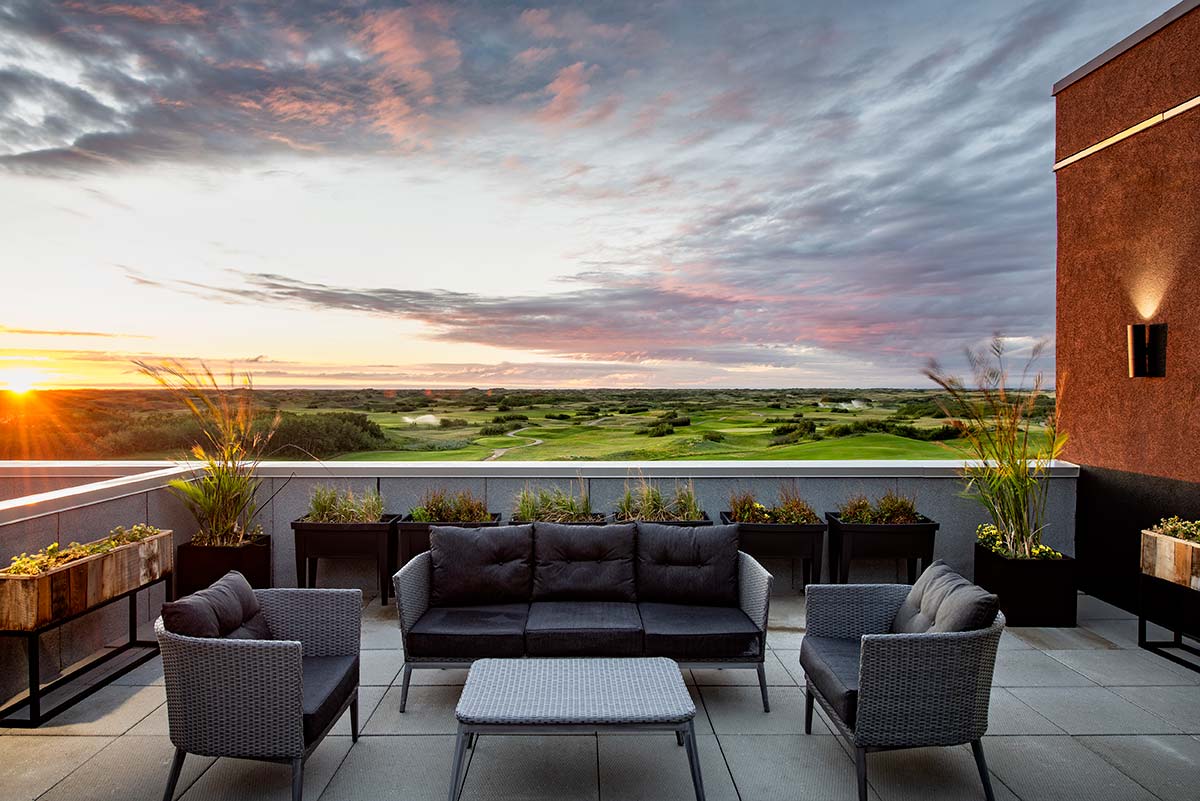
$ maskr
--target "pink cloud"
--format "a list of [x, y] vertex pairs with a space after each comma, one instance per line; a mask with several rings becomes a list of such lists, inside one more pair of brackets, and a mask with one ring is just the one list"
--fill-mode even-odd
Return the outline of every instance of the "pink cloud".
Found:
[[558, 50], [554, 47], [532, 47], [518, 53], [514, 58], [514, 61], [523, 66], [532, 66], [542, 62], [554, 56]]
[[581, 11], [575, 10], [563, 11], [556, 15], [547, 9], [527, 9], [519, 16], [519, 25], [536, 39], [549, 40], [554, 39], [567, 41], [570, 48], [577, 49], [595, 41], [612, 42], [628, 38], [633, 32], [632, 24], [616, 25], [595, 22]]
[[77, 1], [68, 3], [66, 7], [78, 10], [82, 10], [101, 15], [122, 16], [144, 22], [167, 25], [172, 24], [178, 25], [182, 24], [193, 25], [203, 23], [207, 17], [206, 11], [193, 5], [175, 0], [159, 0], [158, 5], [138, 5], [115, 3], [107, 3], [95, 5]]
[[590, 90], [589, 80], [596, 68], [587, 66], [581, 61], [559, 70], [555, 78], [544, 90], [551, 98], [538, 113], [542, 120], [550, 122], [560, 122], [574, 115], [579, 109], [583, 99]]
[[268, 92], [260, 104], [281, 120], [290, 121], [298, 121], [320, 126], [326, 126], [342, 119], [353, 111], [353, 105], [332, 98], [328, 93], [302, 87], [292, 88], [279, 87]]
[[711, 99], [706, 110], [706, 115], [732, 121], [748, 121], [751, 117], [750, 103], [753, 98], [753, 92], [747, 88], [728, 90], [720, 93]]
[[401, 80], [415, 92], [428, 93], [434, 89], [437, 78], [455, 72], [461, 64], [461, 50], [456, 40], [448, 34], [450, 12], [433, 6], [420, 6], [367, 14], [357, 39], [386, 69], [390, 76]]
[[561, 35], [558, 29], [551, 21], [551, 15], [549, 9], [527, 9], [521, 13], [519, 20], [520, 25], [528, 30], [534, 37], [543, 39], [556, 38]]
[[667, 110], [676, 102], [677, 98], [673, 92], [663, 92], [653, 100], [644, 104], [640, 110], [634, 115], [634, 123], [629, 133], [635, 135], [643, 135], [652, 132]]

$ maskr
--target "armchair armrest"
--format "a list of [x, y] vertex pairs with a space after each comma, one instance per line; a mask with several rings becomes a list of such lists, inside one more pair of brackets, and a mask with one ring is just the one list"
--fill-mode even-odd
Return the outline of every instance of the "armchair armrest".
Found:
[[432, 576], [432, 556], [426, 551], [414, 557], [401, 568], [393, 577], [399, 624], [402, 636], [402, 642], [407, 652], [407, 635], [415, 624], [430, 607]]
[[862, 638], [857, 719], [854, 732], [856, 744], [864, 746], [943, 746], [965, 743], [982, 737], [987, 728], [991, 686], [998, 644], [1004, 624], [1004, 616], [998, 613], [996, 621], [988, 628], [970, 632], [866, 635]]
[[304, 656], [345, 656], [358, 655], [360, 649], [362, 604], [362, 591], [355, 589], [266, 589], [254, 591], [276, 640], [291, 640], [301, 642]]
[[154, 624], [162, 656], [171, 740], [176, 746], [192, 754], [263, 759], [288, 759], [304, 755], [302, 645], [298, 642], [185, 637], [165, 631], [161, 617]]
[[739, 551], [738, 577], [739, 606], [764, 635], [767, 629], [769, 613], [769, 603], [773, 577], [759, 562], [749, 555]]
[[847, 584], [811, 585], [806, 588], [806, 633], [812, 636], [856, 639], [866, 634], [883, 634], [890, 632], [893, 619], [911, 589], [910, 585], [884, 584]]

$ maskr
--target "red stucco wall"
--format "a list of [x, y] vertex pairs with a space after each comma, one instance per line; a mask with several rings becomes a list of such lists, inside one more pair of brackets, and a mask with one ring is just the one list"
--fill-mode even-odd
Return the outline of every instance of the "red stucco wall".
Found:
[[[1200, 107], [1187, 112], [1058, 171], [1057, 372], [1062, 422], [1070, 437], [1065, 457], [1080, 464], [1200, 482]], [[1059, 154], [1067, 156], [1159, 111], [1200, 94], [1200, 13], [1197, 9], [1057, 95]], [[1126, 324], [1142, 322], [1168, 322], [1167, 378], [1130, 380], [1127, 373]]]

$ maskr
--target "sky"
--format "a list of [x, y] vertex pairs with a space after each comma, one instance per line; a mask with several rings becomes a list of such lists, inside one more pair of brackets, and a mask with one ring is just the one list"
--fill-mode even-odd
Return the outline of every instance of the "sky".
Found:
[[962, 351], [1002, 332], [1016, 355], [1053, 335], [1055, 234], [1053, 83], [1173, 5], [1172, 0], [878, 0], [787, 2], [600, 0], [587, 3], [159, 0], [0, 0], [0, 388], [143, 385], [131, 359], [183, 358], [250, 373], [258, 385], [387, 387], [678, 387], [925, 386], [919, 370], [932, 358], [960, 365]]

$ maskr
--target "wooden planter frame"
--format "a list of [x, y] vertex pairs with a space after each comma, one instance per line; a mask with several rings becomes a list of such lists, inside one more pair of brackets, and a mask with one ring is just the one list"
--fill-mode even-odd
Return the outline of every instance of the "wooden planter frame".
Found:
[[[1175, 651], [1182, 651], [1193, 656], [1200, 656], [1200, 648], [1184, 639], [1200, 640], [1200, 543], [1194, 543], [1146, 529], [1142, 531], [1139, 594], [1138, 641], [1140, 647], [1190, 669], [1200, 672], [1196, 662], [1179, 656]], [[1169, 628], [1174, 636], [1172, 640], [1150, 640], [1147, 635], [1147, 621]], [[1153, 610], [1154, 619], [1147, 618], [1147, 610]]]

